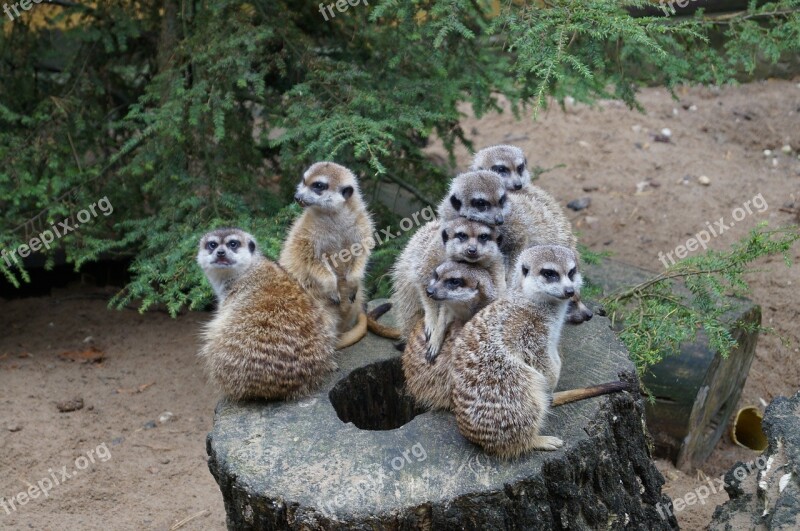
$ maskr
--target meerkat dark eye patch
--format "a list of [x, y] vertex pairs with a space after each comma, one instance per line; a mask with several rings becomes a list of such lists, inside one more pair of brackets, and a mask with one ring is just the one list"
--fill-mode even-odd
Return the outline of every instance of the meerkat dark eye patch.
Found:
[[478, 209], [480, 211], [485, 211], [489, 206], [489, 202], [484, 199], [475, 199], [471, 200], [471, 206], [474, 208]]
[[517, 172], [520, 176], [525, 170], [525, 164], [522, 164], [517, 167]]
[[490, 235], [486, 234], [481, 234], [479, 237], [479, 241], [483, 243], [485, 243], [489, 241], [490, 239]]
[[549, 269], [542, 269], [539, 274], [544, 277], [548, 282], [553, 282], [559, 280], [559, 274], [555, 270]]
[[329, 185], [326, 183], [319, 181], [317, 181], [312, 184], [311, 188], [316, 191], [324, 191], [328, 189]]
[[351, 186], [347, 186], [343, 188], [341, 192], [343, 197], [346, 199], [348, 199], [352, 196], [354, 192], [354, 188]]
[[522, 268], [523, 277], [524, 275], [526, 278], [529, 273], [529, 268], [523, 265]]
[[491, 167], [492, 171], [499, 174], [504, 175], [509, 173], [509, 169], [507, 166], [503, 165], [495, 165]]
[[453, 194], [450, 198], [450, 200], [451, 204], [456, 211], [460, 211], [462, 206], [462, 202], [454, 195]]
[[250, 241], [248, 245], [248, 247], [251, 253], [254, 253], [256, 249], [256, 245], [255, 242], [251, 241]]
[[572, 281], [576, 273], [576, 268], [573, 267], [568, 273], [568, 278]]
[[455, 236], [460, 240], [463, 241], [468, 239], [468, 235], [466, 233], [462, 232], [458, 232]]
[[443, 242], [446, 244], [448, 242], [449, 238], [449, 237], [446, 230], [443, 230], [441, 234]]
[[213, 250], [218, 246], [217, 242], [211, 241], [210, 241], [206, 244], [206, 248], [211, 251], [212, 250]]
[[449, 287], [454, 288], [461, 287], [463, 283], [463, 279], [458, 278], [447, 279], [447, 283]]
[[239, 246], [240, 245], [238, 240], [232, 240], [228, 242], [227, 245], [231, 250], [236, 250]]

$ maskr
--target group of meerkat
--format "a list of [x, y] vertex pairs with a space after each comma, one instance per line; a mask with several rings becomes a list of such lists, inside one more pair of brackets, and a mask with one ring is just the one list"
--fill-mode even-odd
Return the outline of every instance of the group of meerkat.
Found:
[[[277, 263], [265, 258], [251, 235], [240, 229], [217, 229], [201, 238], [197, 260], [217, 295], [218, 309], [216, 315], [204, 330], [200, 356], [204, 359], [210, 379], [227, 396], [234, 399], [292, 399], [311, 392], [335, 370], [334, 352], [360, 340], [367, 333], [367, 318], [364, 312], [364, 273], [372, 247], [374, 225], [361, 195], [356, 177], [346, 168], [330, 161], [313, 164], [305, 173], [294, 198], [305, 210], [291, 228]], [[353, 250], [346, 259], [333, 259], [343, 250]]]
[[532, 184], [525, 154], [515, 146], [500, 145], [478, 151], [468, 172], [456, 176], [438, 210], [438, 219], [421, 228], [408, 243], [393, 269], [393, 297], [399, 336], [405, 343], [402, 360], [407, 390], [422, 407], [453, 410], [460, 433], [489, 452], [508, 459], [534, 449], [554, 451], [564, 443], [558, 438], [539, 435], [550, 407], [625, 389], [627, 384], [619, 382], [554, 394], [562, 366], [558, 346], [564, 322], [579, 324], [592, 318], [592, 312], [580, 301], [581, 276], [578, 270], [579, 257], [570, 224], [554, 197]]

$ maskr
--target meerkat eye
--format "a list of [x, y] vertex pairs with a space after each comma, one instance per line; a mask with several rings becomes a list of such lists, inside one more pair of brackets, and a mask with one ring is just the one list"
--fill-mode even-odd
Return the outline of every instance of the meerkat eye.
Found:
[[524, 275], [526, 278], [529, 273], [529, 268], [523, 265], [522, 268], [523, 277]]
[[520, 176], [525, 170], [525, 166], [524, 164], [520, 164], [517, 168], [517, 172]]
[[206, 247], [208, 250], [212, 250], [216, 249], [218, 245], [216, 242], [211, 241], [207, 243]]
[[312, 189], [316, 191], [323, 191], [328, 189], [328, 184], [320, 181], [312, 183]]
[[459, 232], [455, 234], [456, 238], [462, 241], [464, 241], [468, 239], [468, 235], [466, 233], [462, 232]]
[[568, 273], [568, 278], [571, 280], [573, 280], [574, 276], [576, 273], [576, 268], [573, 267]]
[[471, 203], [473, 207], [482, 212], [486, 210], [488, 208], [489, 204], [485, 199], [473, 199]]
[[461, 287], [463, 283], [463, 280], [459, 278], [453, 278], [447, 280], [447, 285], [452, 288], [454, 288]]
[[495, 165], [490, 169], [494, 172], [503, 175], [509, 173], [509, 169], [507, 166], [503, 165]]
[[237, 240], [233, 240], [229, 242], [228, 241], [228, 246], [231, 250], [235, 250], [239, 247], [239, 243]]
[[559, 277], [559, 275], [555, 270], [549, 269], [543, 269], [540, 271], [540, 275], [544, 277], [547, 281], [551, 282], [553, 281], [557, 281]]
[[485, 243], [490, 240], [490, 236], [487, 234], [481, 234], [479, 237], [479, 241], [483, 243]]

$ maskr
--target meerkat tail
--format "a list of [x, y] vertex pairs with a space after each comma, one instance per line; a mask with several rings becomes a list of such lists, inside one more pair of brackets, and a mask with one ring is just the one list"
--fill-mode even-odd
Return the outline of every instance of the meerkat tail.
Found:
[[367, 333], [367, 324], [368, 320], [365, 313], [361, 312], [359, 315], [356, 325], [349, 331], [343, 334], [339, 339], [336, 349], [339, 350], [349, 347], [360, 341]]
[[390, 310], [393, 305], [390, 303], [384, 303], [375, 308], [367, 314], [367, 324], [368, 330], [377, 335], [386, 338], [396, 340], [401, 338], [402, 333], [398, 328], [389, 326], [378, 322], [378, 319]]
[[622, 391], [631, 390], [632, 387], [630, 383], [617, 381], [584, 388], [575, 389], [554, 393], [551, 406], [555, 407], [586, 399]]

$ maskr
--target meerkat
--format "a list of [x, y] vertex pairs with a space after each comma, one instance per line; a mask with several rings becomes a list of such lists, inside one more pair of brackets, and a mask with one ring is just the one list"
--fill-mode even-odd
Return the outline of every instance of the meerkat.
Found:
[[425, 334], [428, 340], [428, 357], [432, 361], [439, 352], [451, 317], [425, 290], [437, 266], [448, 260], [452, 260], [474, 264], [489, 270], [493, 280], [493, 285], [500, 293], [505, 290], [505, 268], [498, 241], [496, 228], [461, 217], [448, 220], [431, 222], [422, 227], [411, 239], [392, 268], [393, 292], [392, 300], [401, 337], [407, 339], [418, 318], [423, 316], [425, 324]]
[[410, 334], [402, 356], [402, 365], [406, 382], [406, 389], [418, 405], [431, 409], [450, 409], [452, 386], [452, 379], [450, 372], [452, 361], [452, 343], [460, 328], [474, 315], [484, 307], [498, 297], [491, 273], [482, 267], [460, 262], [448, 261], [437, 267], [427, 289], [428, 295], [435, 300], [439, 301], [453, 317], [447, 328], [441, 352], [432, 366], [427, 360], [428, 346], [424, 329], [425, 325], [423, 317], [418, 319]]
[[296, 192], [295, 199], [305, 210], [302, 216], [293, 224], [279, 258], [279, 263], [317, 300], [334, 316], [340, 336], [351, 330], [358, 341], [366, 334], [367, 320], [364, 314], [364, 275], [369, 256], [376, 243], [372, 235], [375, 231], [373, 222], [362, 197], [356, 177], [346, 167], [330, 162], [317, 162], [305, 172]]
[[258, 399], [292, 399], [309, 393], [324, 381], [337, 367], [333, 357], [337, 338], [335, 321], [331, 314], [302, 288], [282, 267], [261, 255], [252, 236], [238, 229], [223, 229], [208, 233], [201, 239], [197, 260], [218, 296], [218, 309], [216, 315], [206, 326], [202, 334], [203, 344], [199, 354], [204, 361], [210, 380], [227, 396], [235, 400]]
[[502, 179], [495, 173], [491, 171], [472, 171], [457, 175], [451, 182], [448, 193], [439, 206], [437, 212], [439, 219], [444, 221], [462, 217], [492, 226], [504, 225], [505, 217], [509, 211], [506, 189]]
[[[526, 156], [519, 147], [508, 145], [498, 145], [485, 148], [476, 153], [470, 167], [472, 171], [489, 170], [500, 176], [507, 190], [511, 192], [508, 200], [510, 209], [502, 229], [504, 240], [502, 251], [507, 258], [507, 265], [515, 264], [519, 255], [523, 250], [536, 245], [561, 245], [569, 248], [578, 255], [577, 242], [570, 223], [560, 205], [548, 192], [532, 184]], [[572, 302], [568, 311], [568, 322], [578, 324], [590, 320], [593, 316], [592, 311], [576, 297]], [[514, 268], [508, 267], [509, 273]]]
[[580, 289], [583, 280], [577, 271], [578, 259], [571, 249], [561, 246], [536, 246], [523, 251], [518, 259], [513, 276], [514, 280], [506, 294], [485, 308], [465, 324], [453, 343], [453, 384], [452, 401], [459, 430], [468, 440], [481, 446], [489, 453], [506, 458], [514, 457], [530, 450], [555, 450], [564, 444], [556, 437], [540, 435], [540, 431], [549, 410], [551, 397], [560, 376], [561, 364], [558, 346], [569, 301]]

